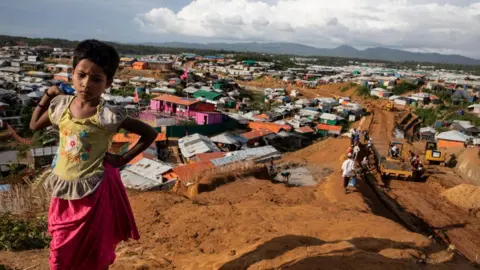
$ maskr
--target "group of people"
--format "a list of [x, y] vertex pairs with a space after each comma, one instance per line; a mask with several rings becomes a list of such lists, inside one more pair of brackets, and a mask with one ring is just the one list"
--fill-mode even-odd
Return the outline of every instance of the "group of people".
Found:
[[[363, 134], [366, 141], [368, 139], [367, 148], [370, 149], [372, 145], [372, 140], [368, 136], [368, 132], [363, 130], [363, 132], [359, 129], [354, 128], [352, 132], [351, 139], [351, 144], [347, 151], [347, 155], [348, 159], [343, 162], [341, 169], [342, 169], [343, 185], [345, 194], [349, 193], [348, 192], [348, 186], [356, 187], [356, 163], [358, 160], [361, 149], [360, 146], [360, 135]], [[368, 156], [365, 156], [360, 163], [361, 167], [365, 169], [369, 170]]]

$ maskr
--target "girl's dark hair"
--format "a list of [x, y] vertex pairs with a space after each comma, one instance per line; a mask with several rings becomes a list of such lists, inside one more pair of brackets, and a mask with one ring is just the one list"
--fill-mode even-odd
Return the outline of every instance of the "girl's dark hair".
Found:
[[119, 65], [119, 56], [116, 50], [112, 46], [100, 41], [92, 39], [82, 41], [78, 44], [74, 51], [73, 62], [73, 67], [74, 69], [81, 60], [86, 59], [91, 61], [103, 69], [103, 70], [106, 75], [107, 79], [113, 79], [115, 73]]

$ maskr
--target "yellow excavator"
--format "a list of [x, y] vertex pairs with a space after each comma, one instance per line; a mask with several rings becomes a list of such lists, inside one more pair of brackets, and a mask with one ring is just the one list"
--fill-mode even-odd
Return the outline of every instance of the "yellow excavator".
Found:
[[391, 111], [395, 108], [394, 103], [393, 101], [388, 101], [387, 103], [382, 106], [382, 109], [387, 111]]
[[445, 162], [446, 158], [446, 153], [438, 150], [436, 141], [428, 141], [427, 143], [426, 141], [425, 154], [425, 160], [426, 164], [441, 164]]

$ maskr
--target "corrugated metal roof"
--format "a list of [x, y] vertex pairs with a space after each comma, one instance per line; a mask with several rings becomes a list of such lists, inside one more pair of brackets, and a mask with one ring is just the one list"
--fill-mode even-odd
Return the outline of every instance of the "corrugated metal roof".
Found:
[[200, 101], [193, 99], [184, 98], [180, 97], [171, 95], [162, 95], [154, 98], [153, 99], [155, 100], [164, 101], [187, 106], [192, 105]]
[[264, 161], [268, 160], [272, 158], [279, 158], [282, 154], [272, 146], [262, 146], [264, 147], [252, 148], [228, 153], [225, 157], [217, 159], [211, 160], [211, 162], [215, 167], [224, 165], [239, 161], [248, 160]]
[[18, 159], [18, 151], [14, 151], [12, 150], [10, 151], [4, 151], [0, 152], [0, 164], [5, 164], [16, 163]]
[[334, 114], [327, 113], [323, 113], [320, 117], [321, 119], [334, 120], [344, 120], [344, 118]]
[[240, 136], [231, 134], [231, 133], [226, 132], [212, 137], [210, 138], [213, 142], [225, 144], [238, 144], [238, 143], [242, 144], [247, 142], [247, 140]]
[[423, 127], [425, 128], [420, 128], [419, 132], [421, 133], [425, 133], [429, 132], [435, 134], [438, 132], [432, 127]]
[[183, 88], [183, 92], [189, 93], [192, 94], [200, 90], [193, 87], [188, 87], [184, 89]]
[[48, 147], [45, 147], [32, 149], [30, 150], [31, 154], [31, 156], [36, 157], [45, 156], [49, 156], [56, 155], [58, 148], [58, 146], [52, 146]]
[[256, 130], [259, 129], [267, 129], [275, 133], [277, 133], [281, 131], [282, 130], [290, 131], [292, 128], [291, 126], [287, 125], [280, 125], [272, 123], [260, 122], [252, 122], [250, 123], [249, 124], [249, 128]]
[[136, 163], [126, 168], [126, 170], [140, 175], [153, 180], [161, 179], [161, 174], [162, 174], [172, 169], [173, 167], [168, 164], [165, 164], [160, 162], [145, 158], [142, 159]]
[[475, 127], [475, 126], [470, 123], [472, 122], [460, 120], [454, 120], [453, 123], [456, 124], [460, 125], [463, 129], [469, 129]]
[[127, 167], [121, 171], [121, 175], [122, 181], [126, 187], [134, 189], [144, 190], [148, 190], [160, 185], [164, 183], [163, 179], [162, 174], [166, 173], [171, 170], [172, 170], [172, 166], [159, 162], [145, 158], [143, 158], [136, 163]]
[[196, 162], [200, 162], [211, 161], [209, 160], [220, 158], [225, 156], [227, 154], [223, 152], [213, 152], [211, 153], [205, 153], [199, 154], [193, 157], [192, 160], [194, 160]]
[[178, 140], [179, 146], [181, 152], [184, 157], [189, 158], [197, 154], [211, 152], [220, 152], [220, 149], [213, 143], [211, 139], [205, 136], [195, 133], [197, 134], [190, 135], [182, 138]]
[[241, 136], [247, 140], [249, 140], [266, 136], [270, 134], [273, 134], [273, 132], [267, 129], [258, 129], [256, 130], [255, 130], [241, 134]]
[[300, 127], [296, 129], [295, 128], [295, 132], [302, 133], [313, 133], [314, 131], [311, 127], [307, 126], [302, 126], [304, 127]]

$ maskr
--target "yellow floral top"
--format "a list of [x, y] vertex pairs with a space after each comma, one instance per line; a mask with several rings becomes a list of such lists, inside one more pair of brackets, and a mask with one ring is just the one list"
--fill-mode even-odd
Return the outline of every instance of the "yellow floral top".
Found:
[[97, 113], [91, 117], [83, 119], [76, 119], [71, 113], [69, 108], [71, 103], [75, 97], [71, 96], [61, 95], [56, 97], [52, 100], [48, 110], [48, 114], [52, 125], [59, 130], [59, 149], [53, 165], [53, 172], [47, 181], [47, 185], [52, 191], [54, 197], [71, 200], [82, 198], [94, 192], [100, 183], [103, 175], [103, 161], [106, 153], [111, 145], [113, 137], [120, 125], [127, 116], [124, 108], [106, 105], [102, 99], [97, 108]]

